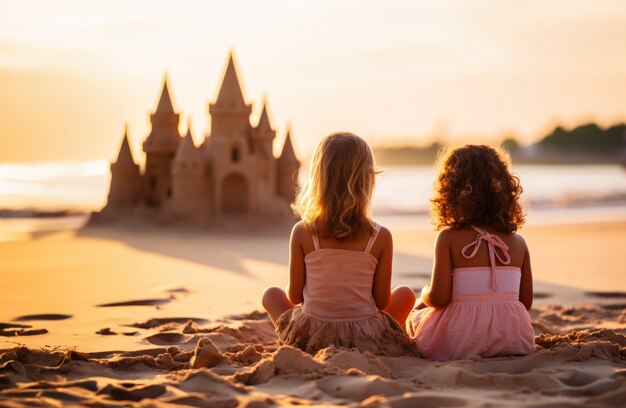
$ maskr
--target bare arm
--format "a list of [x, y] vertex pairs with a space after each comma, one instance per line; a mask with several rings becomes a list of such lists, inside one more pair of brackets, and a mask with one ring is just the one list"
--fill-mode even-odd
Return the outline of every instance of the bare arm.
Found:
[[450, 252], [450, 246], [446, 232], [443, 231], [438, 234], [435, 244], [435, 253], [432, 276], [430, 285], [424, 286], [421, 293], [422, 302], [431, 307], [437, 308], [441, 308], [447, 305], [451, 301], [452, 285], [452, 264]]
[[304, 252], [302, 246], [302, 238], [309, 235], [301, 224], [302, 223], [298, 223], [293, 227], [290, 239], [289, 273], [289, 279], [286, 290], [289, 301], [295, 305], [299, 304], [303, 302], [303, 292], [305, 281], [305, 273]]
[[376, 269], [374, 277], [372, 292], [376, 305], [379, 310], [383, 310], [389, 303], [391, 292], [392, 260], [393, 256], [393, 242], [391, 234], [388, 229], [381, 227], [377, 240], [382, 246], [382, 250]]
[[519, 299], [521, 303], [525, 306], [527, 310], [530, 310], [533, 302], [533, 287], [531, 266], [529, 252], [527, 247], [526, 247], [524, 259], [521, 269], [521, 277]]

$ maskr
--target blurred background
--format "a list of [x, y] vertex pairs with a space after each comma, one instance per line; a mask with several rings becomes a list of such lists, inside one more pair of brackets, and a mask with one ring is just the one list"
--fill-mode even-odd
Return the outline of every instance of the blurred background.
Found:
[[181, 135], [190, 117], [197, 145], [209, 131], [208, 103], [215, 99], [229, 50], [235, 50], [244, 94], [253, 105], [252, 123], [260, 116], [264, 96], [268, 100], [272, 124], [278, 131], [274, 152], [282, 146], [289, 121], [296, 153], [305, 165], [319, 139], [332, 131], [349, 130], [365, 138], [373, 146], [383, 173], [373, 203], [378, 216], [408, 217], [426, 224], [433, 177], [432, 165], [439, 147], [449, 143], [500, 143], [513, 157], [513, 170], [521, 177], [530, 222], [548, 223], [626, 218], [626, 24], [626, 8], [621, 0], [590, 2], [582, 0], [534, 1], [519, 3], [488, 0], [427, 2], [423, 1], [209, 1], [0, 1], [0, 239], [14, 239], [27, 232], [83, 225], [87, 213], [104, 207], [110, 179], [109, 166], [119, 149], [126, 122], [134, 158], [142, 162], [141, 145], [149, 131], [149, 115], [156, 106], [166, 72], [174, 107], [181, 115]]

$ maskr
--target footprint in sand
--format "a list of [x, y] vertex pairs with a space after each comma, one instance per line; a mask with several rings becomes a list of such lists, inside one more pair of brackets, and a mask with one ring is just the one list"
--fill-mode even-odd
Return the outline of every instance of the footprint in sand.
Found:
[[43, 320], [48, 321], [59, 320], [63, 320], [68, 319], [73, 317], [72, 315], [60, 314], [36, 314], [34, 315], [26, 315], [15, 318], [13, 321], [32, 321]]
[[96, 305], [96, 307], [113, 307], [136, 306], [157, 306], [168, 303], [172, 299], [144, 299], [142, 300], [136, 300], [120, 302], [109, 303]]
[[558, 372], [554, 375], [559, 381], [568, 386], [573, 387], [581, 387], [586, 386], [598, 380], [599, 376], [592, 373], [590, 373], [580, 370], [562, 370], [564, 371]]
[[605, 291], [607, 292], [599, 291], [588, 291], [590, 292], [585, 292], [585, 295], [588, 296], [603, 298], [611, 299], [616, 298], [626, 298], [626, 292], [612, 291]]
[[165, 292], [172, 294], [177, 293], [185, 294], [189, 294], [190, 292], [187, 288], [181, 287], [176, 287], [178, 288], [174, 288], [165, 290]]
[[94, 334], [96, 334], [105, 336], [114, 335], [119, 335], [132, 336], [139, 335], [139, 332], [136, 331], [132, 332], [116, 332], [112, 330], [109, 328], [103, 328], [99, 330]]
[[152, 344], [157, 345], [172, 345], [179, 344], [191, 337], [180, 333], [172, 332], [164, 332], [149, 336], [145, 340]]
[[29, 328], [33, 326], [29, 325], [26, 325], [14, 323], [0, 323], [0, 330], [8, 329], [13, 328]]
[[33, 326], [14, 323], [0, 323], [0, 336], [4, 337], [27, 336], [39, 335], [48, 333], [47, 329], [29, 329]]
[[[585, 293], [586, 296], [599, 298], [603, 300], [622, 299], [626, 299], [626, 292], [614, 291], [590, 291]], [[626, 303], [610, 303], [606, 304], [599, 304], [598, 306], [605, 309], [610, 310], [621, 310], [626, 309]]]
[[386, 404], [392, 408], [409, 408], [416, 407], [429, 408], [452, 407], [460, 407], [469, 406], [471, 401], [459, 398], [444, 396], [436, 394], [430, 394], [424, 395], [425, 393], [416, 394], [414, 393], [408, 393], [401, 396], [390, 398]]
[[603, 309], [612, 310], [622, 310], [626, 309], [626, 303], [618, 303], [616, 304], [604, 304], [599, 306], [603, 308]]
[[135, 323], [127, 325], [131, 327], [146, 329], [150, 329], [172, 323], [179, 324], [186, 324], [189, 320], [197, 324], [205, 324], [208, 320], [200, 318], [186, 317], [173, 317], [171, 318], [154, 318], [147, 321], [143, 323]]

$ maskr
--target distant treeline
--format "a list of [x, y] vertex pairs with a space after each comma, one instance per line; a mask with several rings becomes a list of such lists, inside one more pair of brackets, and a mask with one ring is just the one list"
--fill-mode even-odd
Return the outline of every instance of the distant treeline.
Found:
[[[603, 129], [593, 122], [568, 130], [558, 126], [549, 134], [544, 137], [538, 142], [528, 146], [523, 146], [514, 138], [507, 138], [500, 143], [503, 148], [509, 152], [514, 162], [521, 163], [542, 163], [555, 164], [578, 163], [626, 163], [626, 124], [618, 124]], [[378, 162], [384, 165], [408, 165], [431, 164], [435, 161], [438, 151], [442, 147], [441, 143], [436, 142], [426, 147], [409, 146], [387, 147], [375, 147], [374, 151]]]
[[440, 143], [436, 142], [426, 147], [408, 146], [386, 147], [375, 147], [373, 148], [376, 161], [380, 164], [385, 165], [408, 166], [413, 165], [432, 164], [435, 160], [438, 152], [442, 146]]

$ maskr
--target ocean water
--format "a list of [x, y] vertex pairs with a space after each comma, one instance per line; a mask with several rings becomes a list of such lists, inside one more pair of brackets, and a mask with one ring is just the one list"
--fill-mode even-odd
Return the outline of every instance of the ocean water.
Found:
[[[0, 164], [0, 209], [20, 210], [25, 209], [50, 211], [67, 209], [83, 211], [97, 210], [105, 206], [110, 178], [108, 161], [98, 160], [79, 162], [14, 163]], [[513, 166], [513, 171], [519, 176], [524, 189], [523, 202], [529, 213], [535, 214], [562, 212], [566, 209], [575, 210], [589, 216], [604, 214], [614, 217], [626, 218], [626, 169], [617, 165], [569, 165], [565, 166], [529, 165]], [[412, 167], [389, 167], [379, 176], [373, 203], [374, 212], [383, 215], [427, 215], [435, 175], [432, 166], [416, 166]]]
[[106, 197], [110, 180], [109, 163], [103, 160], [74, 162], [15, 163], [0, 164], [0, 209], [10, 209], [15, 210], [26, 209], [52, 211], [69, 209], [83, 211], [90, 211], [102, 208], [106, 203]]
[[[519, 165], [513, 167], [513, 172], [519, 177], [523, 188], [522, 201], [526, 208], [538, 211], [568, 208], [617, 206], [626, 204], [626, 169], [618, 165]], [[429, 166], [417, 166], [413, 167], [393, 167], [385, 169], [379, 180], [372, 206], [377, 210], [391, 213], [406, 212], [424, 212], [429, 210], [429, 199], [433, 193], [433, 182], [436, 175], [435, 170]]]

